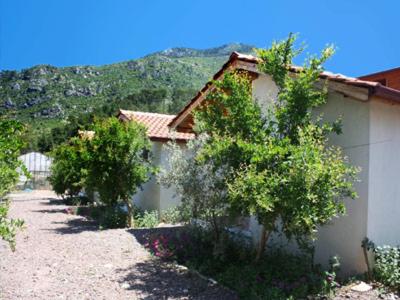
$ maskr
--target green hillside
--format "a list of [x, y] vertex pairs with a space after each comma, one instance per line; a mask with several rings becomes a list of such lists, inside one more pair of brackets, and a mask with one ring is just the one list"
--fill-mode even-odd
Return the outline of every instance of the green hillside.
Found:
[[1, 70], [0, 75], [0, 114], [15, 118], [22, 121], [30, 126], [30, 135], [34, 137], [49, 131], [54, 127], [67, 122], [68, 117], [100, 110], [115, 111], [120, 108], [169, 113], [176, 113], [190, 98], [222, 65], [232, 51], [250, 53], [253, 47], [242, 44], [228, 44], [221, 47], [201, 50], [186, 48], [174, 48], [155, 53], [139, 59], [102, 66], [78, 66], [58, 68], [50, 65], [39, 65], [19, 71]]

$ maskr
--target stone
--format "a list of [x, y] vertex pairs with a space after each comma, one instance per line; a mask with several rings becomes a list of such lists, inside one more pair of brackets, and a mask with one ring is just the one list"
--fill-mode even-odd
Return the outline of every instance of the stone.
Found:
[[19, 83], [17, 82], [13, 84], [12, 84], [11, 88], [14, 90], [20, 90], [21, 88]]
[[6, 108], [10, 108], [15, 107], [15, 105], [11, 99], [12, 98], [7, 98], [7, 99], [4, 104], [4, 105]]
[[361, 292], [361, 293], [370, 291], [371, 289], [372, 291], [372, 286], [362, 281], [356, 285], [352, 287], [351, 286], [351, 291], [357, 292]]
[[130, 288], [130, 284], [126, 282], [124, 282], [121, 284], [121, 288], [125, 289], [129, 289]]

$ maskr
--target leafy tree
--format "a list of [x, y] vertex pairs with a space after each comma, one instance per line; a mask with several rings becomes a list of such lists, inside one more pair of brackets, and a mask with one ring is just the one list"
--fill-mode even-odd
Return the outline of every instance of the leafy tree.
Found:
[[13, 251], [15, 247], [15, 238], [16, 230], [23, 225], [23, 221], [7, 218], [9, 204], [3, 197], [13, 188], [22, 172], [28, 175], [27, 171], [20, 160], [18, 159], [20, 152], [24, 145], [22, 138], [24, 128], [22, 124], [13, 120], [0, 120], [0, 237], [9, 243]]
[[22, 124], [17, 121], [11, 120], [0, 120], [0, 197], [2, 197], [10, 191], [18, 181], [20, 173], [18, 170], [24, 167], [22, 163], [18, 158], [20, 154], [20, 151], [24, 145], [22, 138], [24, 128]]
[[213, 163], [215, 171], [222, 167], [231, 170], [225, 178], [231, 207], [245, 214], [255, 215], [263, 228], [257, 258], [261, 257], [271, 232], [278, 230], [277, 225], [279, 219], [283, 231], [288, 238], [295, 237], [302, 246], [310, 238], [314, 238], [318, 227], [345, 212], [344, 197], [356, 198], [356, 194], [353, 188], [357, 170], [349, 165], [340, 148], [328, 145], [328, 135], [332, 133], [340, 133], [340, 121], [330, 124], [322, 122], [322, 117], [315, 117], [312, 109], [326, 103], [327, 91], [325, 87], [321, 89], [316, 87], [323, 64], [333, 53], [333, 49], [329, 47], [325, 49], [320, 57], [312, 56], [296, 74], [291, 73], [292, 60], [301, 51], [294, 48], [295, 36], [291, 35], [286, 41], [274, 43], [270, 49], [262, 49], [257, 51], [260, 58], [259, 70], [271, 75], [279, 89], [277, 99], [263, 118], [260, 109], [251, 96], [251, 83], [245, 74], [236, 73], [226, 74], [223, 80], [215, 83], [217, 88], [207, 96], [208, 103], [200, 109], [196, 116], [198, 131], [208, 133], [211, 137], [198, 157], [201, 161]]
[[141, 125], [135, 122], [120, 122], [117, 118], [113, 117], [106, 120], [96, 122], [94, 126], [95, 135], [92, 139], [87, 141], [89, 158], [88, 173], [88, 185], [99, 192], [101, 201], [111, 206], [116, 206], [119, 202], [123, 202], [127, 206], [128, 212], [128, 218], [127, 223], [129, 227], [134, 227], [134, 209], [131, 198], [136, 192], [139, 186], [145, 182], [153, 169], [150, 164], [149, 153], [151, 146], [146, 134], [146, 129]]
[[196, 158], [199, 152], [207, 141], [208, 137], [205, 135], [201, 135], [196, 139], [188, 142], [186, 150], [174, 142], [166, 145], [166, 149], [169, 163], [169, 169], [162, 169], [158, 177], [160, 183], [167, 187], [175, 187], [177, 196], [180, 196], [181, 203], [179, 210], [184, 219], [187, 215], [198, 220], [202, 220], [207, 222], [212, 230], [215, 244], [214, 254], [220, 254], [222, 247], [224, 226], [226, 225], [227, 207], [228, 209], [226, 186], [222, 175], [223, 169], [218, 172], [214, 172], [214, 167], [212, 163], [200, 163]]
[[86, 143], [78, 137], [73, 138], [67, 143], [62, 144], [55, 148], [51, 153], [53, 160], [51, 168], [51, 175], [48, 177], [53, 189], [57, 194], [72, 197], [76, 196], [85, 186], [85, 181], [87, 173], [88, 163], [88, 159]]

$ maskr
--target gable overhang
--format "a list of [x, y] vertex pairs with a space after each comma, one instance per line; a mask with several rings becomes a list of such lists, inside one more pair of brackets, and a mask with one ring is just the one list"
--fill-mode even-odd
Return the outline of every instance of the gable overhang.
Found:
[[[321, 82], [319, 83], [322, 88], [324, 82], [328, 82], [328, 91], [340, 93], [346, 97], [350, 97], [360, 101], [369, 101], [373, 95], [377, 99], [381, 99], [400, 104], [400, 91], [385, 86], [377, 82], [368, 81], [323, 71], [320, 75]], [[225, 72], [236, 70], [243, 70], [254, 74], [253, 79], [257, 78], [261, 74], [257, 67], [260, 60], [256, 57], [233, 52], [226, 63], [222, 67], [213, 77], [179, 113], [175, 117], [168, 125], [172, 129], [177, 130], [190, 131], [193, 121], [191, 116], [194, 109], [200, 105], [206, 97], [213, 89], [213, 81], [219, 80], [223, 77]], [[301, 72], [301, 67], [292, 66], [290, 71], [294, 74]], [[180, 128], [186, 121], [189, 125], [184, 125]]]

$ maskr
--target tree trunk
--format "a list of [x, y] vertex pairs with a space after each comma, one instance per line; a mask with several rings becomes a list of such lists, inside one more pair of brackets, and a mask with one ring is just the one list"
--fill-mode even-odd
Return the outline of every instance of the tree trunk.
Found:
[[255, 262], [259, 262], [265, 251], [265, 247], [269, 237], [271, 231], [267, 231], [264, 225], [262, 228], [260, 236], [260, 240], [258, 245], [256, 257]]
[[134, 210], [133, 205], [131, 199], [125, 199], [125, 204], [126, 202], [128, 212], [127, 219], [127, 226], [130, 228], [134, 228], [135, 224], [134, 223]]

